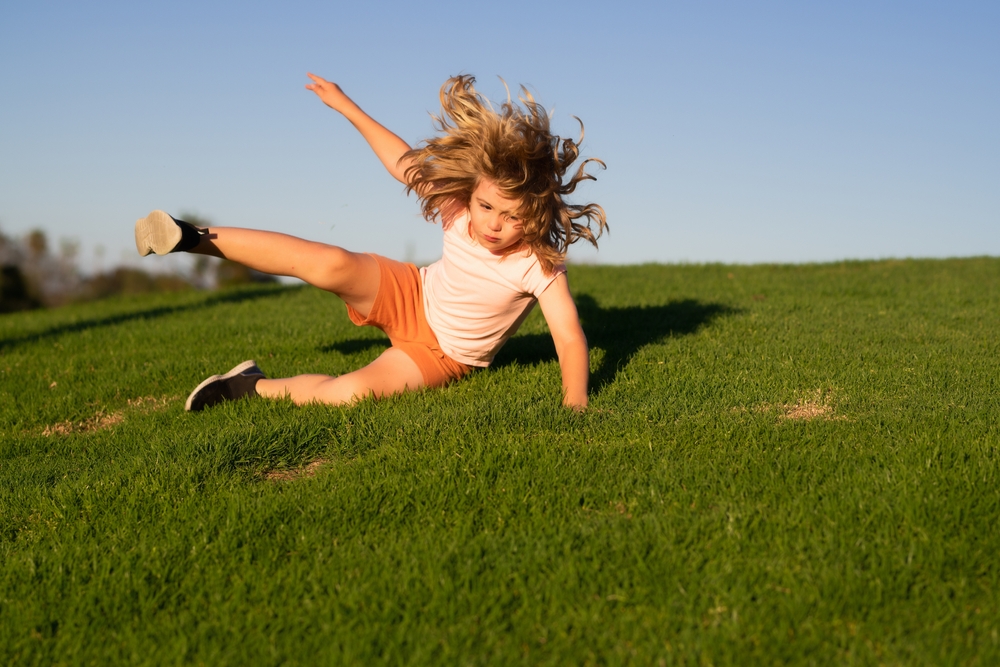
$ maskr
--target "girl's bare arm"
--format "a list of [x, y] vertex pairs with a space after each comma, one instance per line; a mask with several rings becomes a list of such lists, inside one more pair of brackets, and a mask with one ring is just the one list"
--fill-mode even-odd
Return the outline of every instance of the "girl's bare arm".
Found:
[[353, 124], [366, 140], [385, 167], [393, 177], [405, 184], [405, 171], [409, 164], [405, 162], [400, 163], [400, 157], [411, 149], [408, 144], [368, 115], [342, 91], [338, 85], [310, 73], [307, 76], [314, 82], [305, 86], [309, 90], [313, 91], [326, 105], [339, 112]]
[[563, 389], [563, 405], [581, 411], [586, 408], [588, 400], [589, 356], [587, 341], [581, 326], [576, 308], [569, 291], [568, 282], [565, 274], [560, 274], [539, 297], [538, 301], [553, 338], [561, 369]]

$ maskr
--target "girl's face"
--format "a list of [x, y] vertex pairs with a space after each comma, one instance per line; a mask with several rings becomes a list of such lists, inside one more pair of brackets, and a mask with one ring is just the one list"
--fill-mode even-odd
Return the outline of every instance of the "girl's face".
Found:
[[524, 235], [522, 222], [517, 213], [521, 205], [521, 201], [504, 198], [494, 183], [484, 177], [479, 182], [471, 197], [469, 208], [470, 212], [470, 228], [473, 238], [482, 246], [494, 254], [499, 254], [521, 241]]

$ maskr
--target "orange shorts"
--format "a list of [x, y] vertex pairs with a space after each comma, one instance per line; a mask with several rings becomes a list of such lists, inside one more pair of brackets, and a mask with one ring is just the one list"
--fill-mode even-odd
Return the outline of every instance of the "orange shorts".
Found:
[[424, 310], [421, 277], [416, 266], [369, 253], [378, 263], [380, 270], [380, 284], [374, 302], [367, 318], [347, 304], [348, 315], [354, 324], [375, 326], [387, 334], [393, 347], [401, 349], [418, 365], [427, 387], [441, 387], [468, 374], [473, 367], [451, 359], [441, 349], [437, 339], [426, 319]]

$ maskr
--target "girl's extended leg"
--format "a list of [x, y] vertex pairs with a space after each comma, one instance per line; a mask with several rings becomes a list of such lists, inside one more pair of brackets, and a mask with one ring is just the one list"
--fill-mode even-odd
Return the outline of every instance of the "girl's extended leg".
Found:
[[225, 228], [211, 227], [208, 234], [202, 236], [198, 245], [189, 252], [225, 258], [262, 272], [274, 275], [292, 276], [337, 295], [366, 318], [372, 306], [380, 284], [380, 271], [376, 260], [367, 254], [351, 252], [340, 247], [305, 240], [281, 233], [237, 228]]
[[[235, 228], [212, 228], [201, 231], [185, 222], [176, 221], [163, 211], [155, 211], [136, 222], [136, 246], [140, 255], [184, 251], [224, 258], [265, 273], [297, 277], [315, 286], [336, 294], [364, 318], [369, 316], [380, 287], [381, 270], [377, 261], [370, 255], [351, 252], [339, 247], [301, 239], [281, 233]], [[254, 393], [273, 398], [288, 396], [298, 404], [313, 402], [340, 404], [371, 396], [381, 397], [420, 388], [426, 384], [419, 366], [402, 350], [391, 348], [366, 367], [339, 377], [320, 375], [304, 375], [286, 379], [269, 379], [261, 377], [260, 371], [252, 361], [245, 362], [224, 375], [212, 376], [196, 388], [188, 398], [186, 409], [201, 410], [223, 400], [230, 400]]]
[[366, 398], [370, 395], [381, 397], [423, 387], [425, 383], [419, 367], [405, 352], [396, 348], [390, 348], [384, 352], [372, 363], [356, 371], [337, 377], [322, 375], [302, 375], [285, 379], [261, 379], [255, 384], [258, 395], [271, 398], [281, 398], [288, 396], [297, 404], [316, 402], [335, 404], [349, 403], [356, 399]]
[[[305, 240], [281, 233], [235, 228], [211, 228], [191, 252], [225, 258], [265, 273], [297, 277], [312, 285], [336, 294], [366, 318], [373, 306], [380, 282], [380, 271], [377, 261], [369, 255], [351, 252], [339, 247]], [[398, 349], [389, 348], [368, 366], [342, 376], [302, 375], [285, 379], [261, 379], [255, 384], [258, 395], [271, 398], [289, 397], [297, 404], [316, 402], [342, 404], [371, 396], [381, 397], [423, 387], [425, 383], [419, 367], [407, 354]]]

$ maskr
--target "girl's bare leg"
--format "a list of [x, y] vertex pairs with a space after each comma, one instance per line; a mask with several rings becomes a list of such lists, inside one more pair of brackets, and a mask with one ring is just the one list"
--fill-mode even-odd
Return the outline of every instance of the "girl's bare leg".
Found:
[[188, 252], [225, 258], [268, 274], [296, 277], [310, 284], [335, 294], [367, 318], [380, 284], [380, 271], [376, 260], [367, 254], [351, 252], [336, 246], [301, 239], [281, 233], [237, 228], [210, 227], [208, 234], [202, 236], [198, 245]]
[[384, 352], [372, 363], [356, 371], [338, 377], [310, 374], [284, 379], [260, 379], [255, 386], [259, 395], [270, 398], [283, 398], [288, 395], [296, 404], [315, 402], [334, 404], [349, 403], [369, 396], [382, 397], [426, 386], [418, 365], [402, 350], [391, 348]]
[[[281, 233], [235, 228], [211, 228], [191, 252], [226, 258], [267, 274], [292, 276], [337, 295], [366, 318], [372, 308], [380, 283], [380, 270], [375, 259], [366, 254], [351, 252], [339, 247], [305, 240]], [[369, 365], [356, 371], [337, 377], [310, 374], [284, 379], [261, 379], [255, 384], [258, 395], [271, 398], [289, 397], [297, 404], [316, 402], [331, 404], [344, 404], [371, 396], [382, 397], [425, 386], [422, 373], [416, 363], [401, 350], [389, 348]]]

